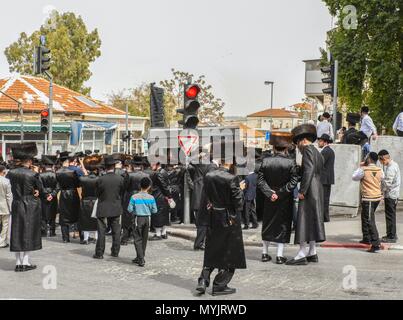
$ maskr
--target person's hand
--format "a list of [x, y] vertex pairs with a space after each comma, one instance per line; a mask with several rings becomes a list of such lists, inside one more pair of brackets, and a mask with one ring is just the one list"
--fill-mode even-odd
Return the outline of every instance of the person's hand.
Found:
[[48, 195], [47, 198], [48, 203], [49, 202], [53, 200], [53, 196], [52, 195]]
[[304, 200], [305, 199], [304, 194], [298, 193], [298, 199], [300, 200]]
[[372, 137], [372, 138], [374, 141], [377, 140], [378, 136], [377, 134], [373, 134]]
[[271, 197], [271, 201], [274, 202], [278, 199], [278, 196], [275, 192]]
[[240, 182], [240, 188], [241, 190], [245, 190], [246, 189], [246, 185], [245, 181], [241, 181], [243, 182]]
[[39, 197], [39, 191], [38, 190], [34, 190], [34, 195], [35, 197]]

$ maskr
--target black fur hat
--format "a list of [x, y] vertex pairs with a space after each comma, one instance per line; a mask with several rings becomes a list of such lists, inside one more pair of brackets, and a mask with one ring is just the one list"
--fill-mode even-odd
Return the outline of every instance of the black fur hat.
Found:
[[36, 143], [34, 142], [26, 142], [28, 143], [23, 143], [16, 145], [12, 147], [12, 151], [13, 159], [17, 159], [22, 160], [32, 159], [36, 156], [38, 152]]
[[311, 124], [302, 124], [293, 129], [291, 133], [292, 133], [292, 139], [295, 144], [296, 144], [301, 140], [305, 138], [312, 142], [315, 142], [317, 138], [317, 131], [315, 126]]
[[282, 148], [288, 148], [288, 147], [292, 142], [292, 134], [288, 132], [272, 132], [270, 136], [270, 139], [269, 144], [275, 147]]

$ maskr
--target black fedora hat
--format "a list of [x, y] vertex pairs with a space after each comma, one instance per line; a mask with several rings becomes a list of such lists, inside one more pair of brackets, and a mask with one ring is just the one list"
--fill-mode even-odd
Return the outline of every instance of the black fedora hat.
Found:
[[311, 124], [303, 124], [294, 128], [291, 133], [292, 133], [292, 139], [295, 144], [299, 143], [297, 142], [304, 139], [305, 138], [312, 142], [312, 143], [316, 141], [317, 137], [317, 131], [315, 126]]
[[34, 142], [25, 142], [27, 143], [22, 143], [14, 146], [13, 148], [12, 146], [12, 151], [13, 159], [24, 160], [32, 159], [36, 156], [38, 152], [36, 143]]
[[54, 155], [42, 155], [41, 159], [41, 163], [44, 165], [54, 165], [56, 163], [57, 157]]
[[319, 140], [322, 140], [326, 142], [331, 143], [333, 142], [332, 138], [327, 134], [323, 133], [325, 134], [321, 134], [323, 135], [317, 139]]
[[104, 157], [104, 162], [105, 166], [109, 166], [114, 165], [120, 160], [116, 160], [112, 155], [108, 155]]
[[292, 134], [288, 132], [282, 132], [276, 131], [278, 132], [272, 132], [270, 136], [270, 139], [269, 144], [275, 147], [280, 148], [287, 148], [292, 142]]

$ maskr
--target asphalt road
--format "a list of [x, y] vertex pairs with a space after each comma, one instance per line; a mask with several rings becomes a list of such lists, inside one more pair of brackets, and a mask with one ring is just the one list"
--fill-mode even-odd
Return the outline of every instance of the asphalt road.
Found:
[[[149, 242], [146, 255], [146, 266], [141, 268], [131, 263], [135, 255], [133, 244], [122, 248], [120, 258], [113, 258], [106, 252], [104, 260], [93, 260], [94, 245], [81, 245], [75, 240], [69, 244], [61, 243], [60, 237], [44, 239], [43, 249], [32, 254], [33, 262], [38, 265], [38, 270], [22, 273], [14, 273], [14, 255], [7, 249], [0, 249], [0, 299], [199, 299], [214, 299], [209, 288], [207, 295], [199, 297], [194, 291], [202, 265], [203, 252], [193, 252], [191, 241], [171, 237], [167, 240], [153, 242]], [[260, 262], [260, 248], [246, 247], [248, 270], [237, 270], [231, 285], [237, 288], [237, 293], [225, 298], [230, 299], [403, 299], [403, 251], [385, 251], [375, 254], [371, 254], [355, 249], [330, 249], [322, 248], [318, 250], [320, 263], [296, 267]], [[295, 248], [289, 247], [285, 251], [286, 255], [292, 257], [295, 253]], [[108, 241], [107, 248], [111, 247]]]

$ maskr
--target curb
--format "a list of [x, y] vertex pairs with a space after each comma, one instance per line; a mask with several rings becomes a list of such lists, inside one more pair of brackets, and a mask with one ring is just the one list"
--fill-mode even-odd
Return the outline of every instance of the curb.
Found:
[[[324, 242], [317, 245], [322, 248], [336, 248], [334, 249], [340, 248], [361, 249], [366, 250], [370, 248], [370, 245], [358, 243], [346, 243], [328, 242]], [[182, 238], [187, 240], [194, 241], [196, 237], [195, 231], [185, 230], [180, 230], [176, 229], [171, 229], [167, 230], [167, 233], [172, 236]], [[381, 244], [381, 250], [390, 250], [403, 251], [403, 245], [387, 244]], [[250, 247], [261, 247], [261, 243], [256, 241], [244, 240], [244, 245]], [[287, 244], [287, 247], [292, 247], [297, 245]]]

